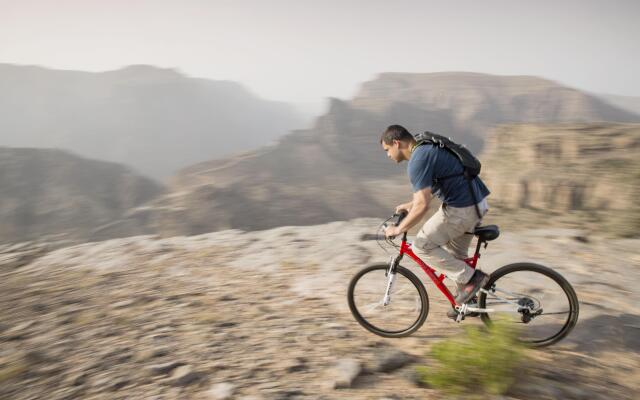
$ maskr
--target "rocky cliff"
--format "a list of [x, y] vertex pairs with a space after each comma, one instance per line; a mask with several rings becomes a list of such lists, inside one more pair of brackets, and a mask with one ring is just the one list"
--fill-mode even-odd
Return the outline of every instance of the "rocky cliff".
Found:
[[[17, 242], [28, 240], [59, 240], [86, 241], [95, 239], [92, 232], [98, 227], [123, 217], [126, 211], [147, 202], [164, 191], [163, 187], [150, 179], [145, 178], [118, 164], [85, 159], [60, 150], [30, 149], [0, 147], [0, 232], [0, 243]], [[139, 232], [137, 227], [128, 224], [126, 234]]]
[[284, 137], [275, 145], [229, 158], [197, 164], [182, 170], [171, 179], [171, 193], [142, 209], [132, 211], [131, 217], [139, 221], [150, 221], [149, 231], [168, 235], [200, 233], [228, 228], [261, 229], [284, 225], [305, 225], [361, 217], [386, 215], [395, 205], [408, 200], [411, 194], [403, 165], [395, 166], [386, 158], [379, 145], [379, 136], [385, 127], [393, 123], [401, 123], [414, 132], [427, 128], [449, 134], [455, 139], [478, 150], [494, 125], [508, 121], [567, 121], [638, 120], [638, 116], [615, 108], [591, 96], [540, 78], [528, 77], [502, 77], [479, 74], [447, 73], [443, 74], [384, 74], [374, 81], [366, 83], [359, 94], [351, 101], [333, 99], [327, 113], [317, 119], [312, 129], [294, 132]]
[[[425, 128], [449, 134], [458, 141], [478, 150], [495, 124], [507, 122], [590, 120], [602, 127], [602, 120], [629, 121], [640, 117], [618, 109], [588, 95], [543, 79], [531, 77], [501, 77], [479, 74], [447, 73], [443, 74], [383, 74], [377, 79], [364, 85], [360, 93], [351, 101], [332, 99], [328, 112], [317, 119], [311, 129], [291, 132], [272, 145], [226, 158], [195, 164], [183, 169], [171, 178], [168, 193], [144, 204], [139, 204], [109, 221], [105, 221], [93, 232], [92, 239], [103, 239], [146, 233], [158, 233], [166, 236], [199, 234], [229, 228], [255, 230], [287, 225], [308, 225], [355, 218], [387, 215], [396, 205], [409, 199], [411, 192], [404, 165], [395, 165], [386, 158], [379, 144], [380, 133], [388, 124], [401, 123], [416, 133]], [[586, 200], [578, 186], [567, 193], [561, 184], [547, 203], [562, 203], [561, 197], [571, 198], [577, 209]], [[554, 168], [565, 169], [567, 178], [580, 171], [561, 163], [548, 166], [551, 175]], [[536, 194], [528, 194], [522, 205], [543, 206]], [[538, 193], [536, 181], [526, 178], [527, 193]], [[514, 195], [512, 189], [502, 190], [499, 186], [493, 198]], [[512, 162], [529, 162], [529, 158], [516, 156]], [[597, 156], [597, 151], [584, 154], [585, 160]], [[549, 131], [549, 136], [562, 135], [563, 131]], [[490, 161], [484, 170], [489, 174], [493, 168]], [[119, 74], [126, 72], [138, 77], [136, 71], [123, 70]], [[146, 79], [156, 82], [158, 78], [151, 74]], [[581, 130], [587, 135], [591, 128]], [[207, 145], [199, 144], [205, 152]]]
[[[597, 97], [543, 78], [532, 76], [500, 76], [476, 73], [452, 72], [436, 73], [383, 73], [376, 79], [365, 83], [351, 103], [354, 107], [377, 112], [389, 111], [401, 105], [423, 111], [413, 115], [399, 110], [397, 119], [418, 130], [427, 129], [444, 132], [465, 143], [474, 151], [480, 150], [493, 125], [514, 122], [542, 123], [547, 122], [578, 122], [599, 121], [640, 122], [637, 114], [616, 107]], [[441, 115], [441, 121], [433, 121], [433, 115]]]
[[556, 219], [569, 219], [573, 215], [575, 224], [581, 224], [595, 230], [602, 229], [615, 233], [635, 236], [640, 234], [640, 206], [637, 200], [640, 195], [640, 124], [596, 124], [510, 125], [498, 127], [487, 141], [486, 151], [483, 155], [483, 176], [492, 191], [491, 200], [504, 208], [503, 212], [513, 215], [524, 212], [539, 212], [545, 216], [543, 223], [552, 223]]

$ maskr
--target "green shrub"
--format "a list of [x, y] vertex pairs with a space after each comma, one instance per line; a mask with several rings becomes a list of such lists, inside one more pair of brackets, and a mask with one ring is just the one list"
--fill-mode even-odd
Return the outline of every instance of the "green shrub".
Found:
[[481, 393], [502, 394], [507, 390], [514, 380], [518, 367], [525, 359], [525, 347], [516, 340], [517, 334], [513, 324], [497, 321], [489, 329], [481, 329], [477, 327], [467, 327], [463, 336], [449, 339], [439, 342], [432, 347], [431, 355], [438, 362], [432, 367], [418, 367], [418, 371], [423, 382], [431, 387], [442, 390], [451, 394], [472, 394], [481, 395]]

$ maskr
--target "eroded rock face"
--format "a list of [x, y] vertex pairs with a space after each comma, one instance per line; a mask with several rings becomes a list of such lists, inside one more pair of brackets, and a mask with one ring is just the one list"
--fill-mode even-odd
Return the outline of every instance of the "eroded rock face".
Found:
[[[276, 144], [225, 159], [213, 160], [189, 166], [173, 176], [166, 195], [156, 197], [139, 193], [159, 192], [137, 177], [107, 182], [91, 173], [92, 168], [52, 168], [59, 180], [63, 174], [69, 182], [56, 181], [55, 190], [22, 170], [20, 174], [4, 175], [8, 183], [3, 193], [23, 196], [3, 199], [2, 208], [6, 213], [4, 235], [12, 240], [30, 240], [33, 236], [54, 232], [64, 237], [70, 234], [83, 240], [98, 240], [144, 234], [158, 234], [163, 236], [192, 235], [227, 229], [259, 230], [288, 225], [313, 225], [338, 220], [385, 215], [397, 205], [408, 200], [412, 192], [403, 165], [394, 165], [386, 158], [379, 145], [380, 132], [391, 123], [400, 123], [415, 133], [427, 129], [445, 134], [479, 152], [488, 133], [497, 124], [508, 122], [593, 121], [637, 121], [640, 117], [618, 109], [584, 93], [536, 77], [509, 77], [462, 73], [436, 74], [384, 74], [365, 84], [353, 100], [346, 101], [333, 99], [326, 114], [318, 118], [311, 129], [295, 131], [285, 136]], [[569, 183], [559, 181], [549, 186], [543, 176], [526, 177], [503, 189], [497, 186], [497, 196], [517, 197], [506, 202], [527, 207], [545, 207], [550, 204], [558, 209], [586, 209], [602, 202], [605, 208], [623, 208], [628, 201], [614, 196], [591, 198], [590, 191], [607, 192], [616, 191], [618, 183], [600, 181], [595, 188], [573, 179], [571, 165], [549, 164], [549, 174], [561, 176], [554, 168], [567, 168]], [[539, 154], [562, 159], [573, 154], [572, 145], [553, 139], [518, 157], [531, 161]], [[168, 77], [182, 81], [183, 77], [173, 71], [151, 69], [143, 77], [150, 86]], [[121, 70], [133, 83], [145, 68]], [[92, 196], [72, 184], [76, 181], [86, 181]], [[598, 150], [579, 154], [580, 158], [597, 158]], [[202, 140], [198, 150], [206, 152], [209, 141]], [[242, 143], [253, 139], [243, 134]], [[77, 170], [87, 170], [80, 179]], [[490, 165], [483, 170], [490, 174]]]
[[640, 193], [640, 124], [602, 124], [529, 125], [510, 125], [498, 127], [488, 139], [486, 149], [482, 156], [483, 176], [492, 192], [491, 200], [514, 211], [526, 209], [565, 214], [575, 212], [584, 212], [584, 219], [588, 219], [590, 214], [612, 229], [631, 234], [640, 229], [640, 207], [637, 199]]
[[[388, 262], [388, 256], [375, 241], [360, 239], [376, 231], [379, 219], [358, 219], [316, 226], [285, 227], [255, 232], [230, 230], [189, 237], [160, 238], [149, 236], [123, 238], [45, 251], [25, 245], [4, 248], [3, 254], [33, 252], [38, 257], [21, 265], [0, 262], [0, 398], [22, 400], [37, 398], [56, 400], [74, 398], [123, 399], [298, 398], [380, 399], [400, 392], [403, 399], [439, 398], [444, 395], [422, 385], [410, 368], [435, 362], [424, 355], [436, 340], [461, 334], [465, 324], [480, 323], [470, 318], [459, 326], [445, 316], [450, 307], [429, 283], [430, 312], [426, 324], [411, 337], [400, 340], [379, 338], [360, 327], [350, 314], [345, 295], [350, 278], [364, 265]], [[638, 373], [640, 344], [637, 339], [640, 316], [630, 313], [627, 305], [639, 303], [637, 287], [640, 281], [639, 239], [605, 240], [592, 236], [585, 242], [582, 231], [548, 229], [516, 233], [506, 231], [484, 251], [479, 265], [487, 272], [514, 261], [530, 260], [554, 267], [573, 284], [581, 302], [580, 319], [574, 331], [559, 344], [542, 352], [533, 352], [526, 374], [510, 396], [520, 399], [540, 399], [540, 386], [553, 388], [554, 397], [570, 399], [593, 398], [635, 400], [639, 382], [627, 378]], [[406, 259], [401, 263], [408, 268], [412, 263]]]
[[[311, 225], [337, 220], [384, 215], [395, 206], [408, 200], [412, 194], [404, 164], [394, 166], [384, 154], [379, 145], [380, 134], [389, 124], [400, 123], [414, 133], [427, 129], [445, 134], [479, 152], [488, 134], [495, 125], [507, 122], [610, 121], [639, 121], [640, 117], [618, 109], [596, 98], [550, 81], [534, 77], [511, 77], [458, 73], [436, 74], [384, 74], [365, 84], [353, 100], [332, 99], [327, 113], [318, 118], [311, 129], [296, 131], [284, 137], [275, 145], [222, 160], [215, 160], [194, 165], [179, 171], [171, 180], [171, 193], [141, 209], [131, 211], [130, 217], [135, 223], [123, 221], [121, 225], [148, 226], [148, 231], [166, 235], [196, 234], [230, 228], [247, 230], [266, 229], [284, 225]], [[553, 202], [567, 202], [579, 206], [585, 199], [582, 186], [567, 190], [557, 184], [558, 188], [546, 195]], [[536, 183], [527, 181], [524, 192], [537, 192]], [[541, 148], [535, 151], [546, 153], [549, 149]]]
[[[92, 235], [95, 229], [123, 217], [126, 211], [148, 201], [162, 193], [164, 189], [160, 184], [139, 175], [123, 165], [82, 158], [64, 151], [51, 149], [32, 149], [0, 147], [0, 239], [0, 243], [12, 243], [35, 240], [44, 241], [62, 240], [85, 241], [94, 239]], [[131, 226], [127, 234], [141, 234], [139, 227]]]

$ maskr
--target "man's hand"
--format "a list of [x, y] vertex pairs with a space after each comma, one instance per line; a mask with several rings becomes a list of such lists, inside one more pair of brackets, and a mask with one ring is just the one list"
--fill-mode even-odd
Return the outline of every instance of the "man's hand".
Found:
[[387, 230], [385, 230], [385, 234], [391, 237], [393, 233], [400, 234], [398, 233], [406, 232], [412, 227], [419, 222], [427, 211], [431, 196], [431, 188], [429, 187], [415, 192], [413, 197], [408, 214], [402, 221], [397, 228], [397, 231], [391, 231], [391, 234], [387, 234]]
[[401, 210], [405, 210], [408, 213], [412, 207], [413, 201], [410, 202], [401, 204], [396, 207], [395, 212], [395, 213], [399, 213]]
[[401, 234], [402, 233], [399, 227], [394, 226], [390, 226], [385, 229], [385, 235], [387, 238], [391, 237], [395, 237]]

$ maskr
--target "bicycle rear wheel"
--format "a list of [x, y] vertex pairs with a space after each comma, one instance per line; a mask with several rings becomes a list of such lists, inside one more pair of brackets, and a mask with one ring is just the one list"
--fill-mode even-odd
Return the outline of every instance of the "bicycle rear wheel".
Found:
[[384, 306], [384, 297], [388, 281], [387, 272], [390, 266], [383, 264], [368, 267], [358, 272], [351, 280], [348, 291], [348, 300], [350, 309], [354, 317], [364, 328], [377, 335], [385, 337], [402, 337], [407, 336], [419, 329], [427, 318], [429, 305], [427, 293], [424, 286], [414, 274], [402, 266], [397, 266], [389, 303]]
[[492, 274], [489, 281], [485, 287], [485, 291], [479, 292], [479, 307], [494, 310], [481, 315], [483, 322], [489, 326], [497, 318], [517, 325], [519, 340], [533, 347], [542, 347], [555, 343], [565, 337], [574, 327], [578, 319], [579, 305], [576, 293], [567, 280], [555, 271], [547, 267], [531, 263], [517, 263], [501, 267]]

